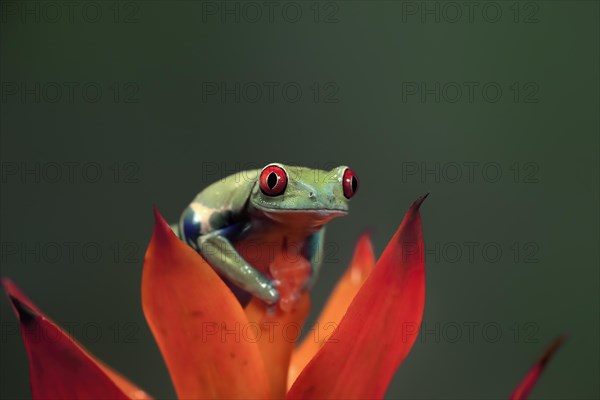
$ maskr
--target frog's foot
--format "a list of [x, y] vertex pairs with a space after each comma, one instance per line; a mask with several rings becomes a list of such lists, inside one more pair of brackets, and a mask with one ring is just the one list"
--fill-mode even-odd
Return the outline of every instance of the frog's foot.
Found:
[[269, 270], [274, 280], [274, 286], [278, 289], [280, 296], [279, 305], [282, 310], [286, 312], [292, 310], [297, 303], [301, 298], [303, 293], [307, 290], [306, 286], [312, 271], [312, 267], [309, 261], [297, 254], [289, 253], [287, 249], [283, 249], [281, 253], [277, 254], [270, 265]]
[[198, 238], [198, 248], [203, 257], [222, 275], [238, 287], [269, 304], [276, 304], [280, 298], [275, 282], [253, 267], [238, 253], [231, 243], [226, 237], [216, 234], [208, 234]]

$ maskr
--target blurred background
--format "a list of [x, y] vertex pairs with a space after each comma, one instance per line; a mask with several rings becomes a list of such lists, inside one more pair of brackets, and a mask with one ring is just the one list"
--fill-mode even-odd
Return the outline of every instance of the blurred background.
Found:
[[[599, 5], [596, 1], [470, 2], [412, 1], [254, 2], [230, 1], [86, 1], [79, 3], [40, 1], [1, 2], [1, 142], [1, 275], [13, 279], [45, 312], [96, 355], [158, 398], [173, 398], [174, 392], [165, 366], [142, 313], [140, 297], [141, 267], [153, 224], [153, 204], [172, 222], [204, 186], [238, 170], [257, 168], [274, 161], [325, 169], [348, 164], [358, 173], [362, 187], [351, 203], [351, 215], [329, 224], [323, 272], [314, 292], [313, 320], [350, 259], [358, 234], [369, 228], [379, 256], [413, 199], [426, 192], [432, 192], [422, 209], [426, 245], [427, 295], [422, 333], [386, 394], [390, 398], [433, 399], [462, 398], [505, 399], [544, 349], [561, 332], [571, 335], [550, 365], [531, 397], [549, 399], [594, 399], [599, 397], [599, 160]], [[29, 398], [28, 363], [16, 320], [6, 299], [0, 303], [0, 397]]]

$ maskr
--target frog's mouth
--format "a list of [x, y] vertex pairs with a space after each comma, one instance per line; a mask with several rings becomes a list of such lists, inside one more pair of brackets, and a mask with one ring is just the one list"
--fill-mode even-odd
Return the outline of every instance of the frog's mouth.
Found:
[[288, 213], [286, 212], [295, 213], [319, 214], [323, 215], [338, 214], [347, 214], [349, 210], [341, 209], [332, 209], [310, 208], [288, 208], [284, 209], [274, 208], [261, 207], [261, 210], [265, 212], [282, 213]]
[[327, 209], [321, 208], [284, 208], [286, 209], [278, 208], [271, 208], [260, 205], [255, 205], [256, 208], [265, 213], [274, 214], [307, 214], [307, 216], [340, 216], [348, 214], [348, 209], [334, 208]]
[[323, 225], [334, 218], [347, 215], [349, 210], [345, 209], [333, 209], [311, 208], [296, 208], [280, 209], [270, 208], [262, 206], [255, 207], [270, 219], [283, 224], [290, 225], [304, 225], [319, 226]]

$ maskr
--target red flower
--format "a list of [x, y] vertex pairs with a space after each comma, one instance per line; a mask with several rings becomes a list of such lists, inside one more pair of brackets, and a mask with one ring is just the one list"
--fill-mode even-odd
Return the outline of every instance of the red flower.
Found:
[[[145, 257], [142, 284], [142, 302], [146, 318], [164, 358], [179, 398], [382, 398], [395, 372], [410, 350], [417, 336], [423, 314], [425, 294], [424, 250], [419, 209], [423, 196], [411, 206], [402, 223], [376, 264], [369, 239], [365, 234], [359, 240], [352, 262], [332, 294], [311, 335], [295, 348], [295, 340], [309, 310], [310, 297], [306, 293], [290, 311], [271, 310], [255, 299], [244, 310], [232, 293], [209, 265], [192, 249], [176, 238], [157, 211], [153, 236]], [[44, 315], [8, 280], [2, 280], [19, 320], [30, 363], [30, 378], [33, 398], [150, 398], [147, 394], [93, 357]], [[560, 343], [556, 342], [513, 394], [512, 399], [525, 398], [550, 356]]]

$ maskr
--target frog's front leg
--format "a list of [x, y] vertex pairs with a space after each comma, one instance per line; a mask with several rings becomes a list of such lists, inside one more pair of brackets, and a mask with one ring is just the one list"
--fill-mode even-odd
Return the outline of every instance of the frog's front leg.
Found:
[[310, 236], [307, 240], [305, 251], [305, 253], [312, 266], [312, 273], [305, 286], [305, 288], [310, 289], [313, 287], [316, 282], [322, 264], [325, 228], [325, 226], [318, 231]]
[[226, 236], [223, 235], [223, 231], [216, 231], [200, 236], [197, 240], [198, 249], [202, 256], [216, 269], [223, 275], [236, 285], [269, 304], [274, 304], [278, 302], [279, 298], [279, 294], [274, 285], [273, 281], [249, 264], [237, 251]]

